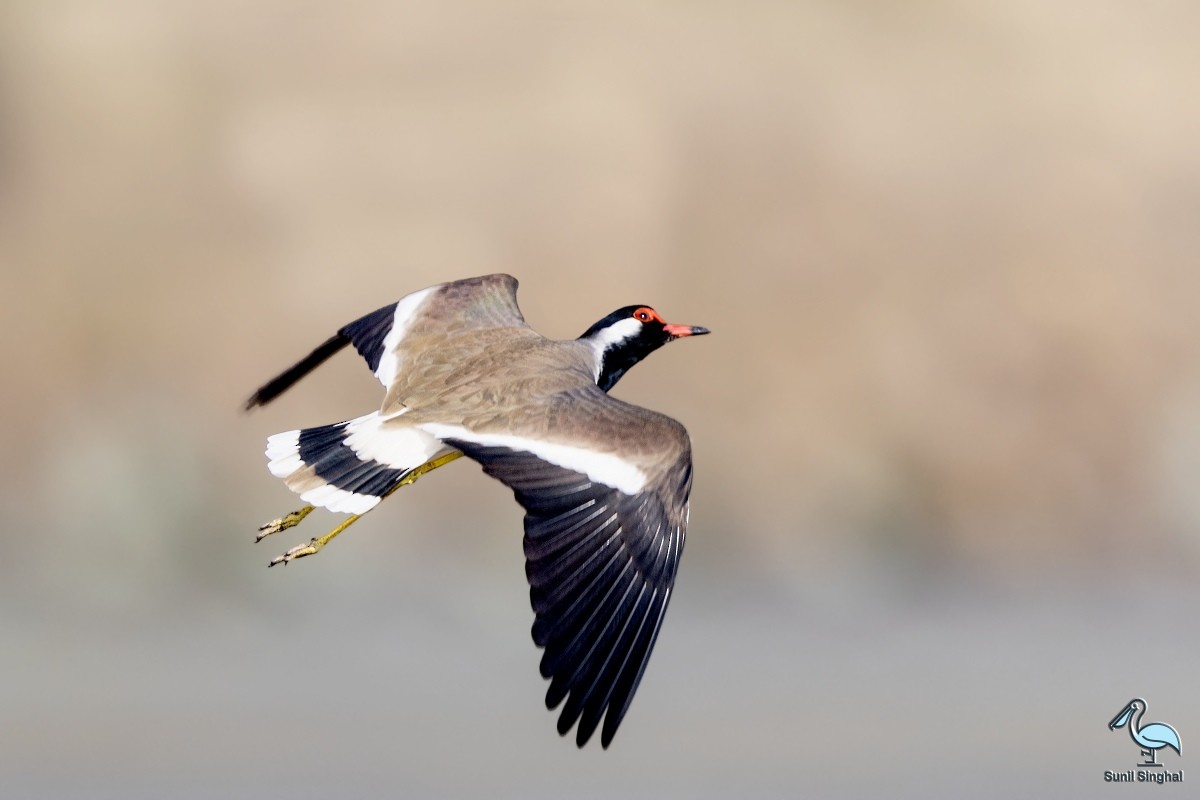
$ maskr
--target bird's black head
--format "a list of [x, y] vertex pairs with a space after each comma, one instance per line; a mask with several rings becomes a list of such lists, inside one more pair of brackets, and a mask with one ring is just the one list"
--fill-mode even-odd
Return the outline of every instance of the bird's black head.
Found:
[[590, 327], [579, 339], [590, 343], [596, 350], [598, 358], [597, 384], [606, 393], [627, 370], [661, 346], [677, 338], [707, 334], [710, 330], [697, 326], [667, 324], [652, 307], [644, 305], [630, 305], [613, 312]]

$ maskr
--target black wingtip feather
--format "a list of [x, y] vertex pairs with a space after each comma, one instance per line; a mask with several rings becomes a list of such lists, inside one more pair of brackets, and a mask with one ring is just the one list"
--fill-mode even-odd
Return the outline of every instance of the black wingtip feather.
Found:
[[556, 727], [564, 737], [574, 728], [574, 739], [579, 748], [596, 737], [606, 750], [620, 726], [640, 682], [656, 640], [677, 569], [686, 515], [686, 479], [679, 500], [650, 491], [631, 496], [589, 480], [586, 475], [552, 465], [525, 451], [444, 440], [483, 465], [485, 472], [508, 485], [526, 511], [524, 546], [531, 601], [536, 617], [530, 633], [543, 652], [538, 671], [551, 682], [544, 696], [548, 710], [559, 709]]
[[348, 338], [367, 362], [372, 372], [377, 371], [385, 349], [385, 341], [394, 324], [396, 310], [398, 303], [392, 303], [368, 314], [342, 327], [338, 333]]
[[583, 669], [574, 676], [571, 697], [562, 713], [578, 720], [577, 735], [581, 741], [589, 740], [609, 706], [609, 701], [617, 678], [624, 669], [626, 660], [624, 652], [637, 636], [641, 623], [630, 634], [630, 624], [640, 615], [644, 617], [643, 605], [648, 606], [653, 600], [652, 596], [643, 604], [645, 586], [635, 598], [630, 598], [630, 591], [635, 587], [630, 583], [618, 599], [616, 606], [608, 609], [609, 617], [593, 651], [589, 653]]
[[650, 654], [654, 647], [661, 629], [663, 619], [671, 598], [671, 589], [667, 586], [655, 619], [644, 619], [633, 644], [627, 654], [627, 664], [635, 668], [623, 669], [612, 691], [602, 731], [601, 740], [604, 747], [611, 741], [625, 716], [647, 667]]
[[265, 406], [351, 342], [349, 338], [340, 333], [333, 336], [315, 349], [306, 357], [259, 388], [245, 403], [244, 410], [249, 411], [257, 407]]

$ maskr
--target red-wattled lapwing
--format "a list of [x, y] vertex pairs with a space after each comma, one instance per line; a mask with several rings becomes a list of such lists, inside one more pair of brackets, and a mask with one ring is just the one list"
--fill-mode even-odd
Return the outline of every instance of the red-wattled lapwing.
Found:
[[351, 421], [271, 435], [266, 451], [270, 471], [311, 505], [261, 527], [258, 539], [296, 525], [317, 506], [353, 515], [331, 532], [274, 558], [272, 565], [313, 554], [392, 492], [462, 455], [479, 462], [486, 473], [509, 486], [526, 512], [524, 545], [535, 620], [531, 635], [543, 652], [540, 673], [551, 681], [545, 701], [551, 710], [566, 700], [557, 728], [564, 735], [578, 722], [576, 741], [582, 748], [604, 717], [601, 742], [607, 748], [629, 706], [653, 648], [670, 597], [685, 536], [692, 469], [689, 437], [683, 426], [667, 416], [614, 399], [606, 393], [630, 367], [670, 340], [708, 333], [703, 327], [667, 324], [650, 306], [632, 305], [608, 314], [575, 340], [550, 340], [528, 327], [516, 303], [517, 280], [504, 274], [446, 283], [419, 291], [348, 324], [304, 359], [259, 389], [247, 402], [247, 409], [268, 403], [345, 346], [352, 343], [387, 390], [381, 409]]

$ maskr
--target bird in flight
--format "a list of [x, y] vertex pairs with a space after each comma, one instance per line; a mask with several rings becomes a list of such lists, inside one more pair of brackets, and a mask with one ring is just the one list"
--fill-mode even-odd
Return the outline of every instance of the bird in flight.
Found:
[[247, 410], [267, 404], [348, 344], [355, 346], [386, 391], [380, 409], [344, 422], [276, 434], [267, 439], [268, 469], [310, 505], [261, 526], [256, 541], [299, 524], [316, 506], [352, 515], [328, 533], [272, 559], [271, 566], [312, 555], [396, 490], [465, 455], [511, 489], [524, 511], [524, 548], [534, 621], [531, 636], [543, 652], [539, 672], [550, 681], [545, 704], [552, 710], [565, 703], [557, 724], [562, 736], [576, 726], [577, 746], [585, 745], [602, 721], [601, 744], [607, 748], [627, 711], [653, 649], [672, 590], [685, 537], [692, 472], [690, 439], [682, 424], [667, 416], [611, 397], [608, 392], [628, 369], [670, 340], [709, 333], [704, 327], [669, 324], [649, 305], [631, 305], [610, 313], [573, 340], [546, 339], [527, 325], [516, 303], [517, 280], [498, 274], [445, 283], [410, 294], [345, 326], [306, 357], [261, 387], [246, 403]]

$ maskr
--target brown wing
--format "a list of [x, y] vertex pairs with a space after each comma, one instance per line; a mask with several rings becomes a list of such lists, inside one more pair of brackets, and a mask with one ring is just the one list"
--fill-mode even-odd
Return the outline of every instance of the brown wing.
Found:
[[529, 330], [516, 302], [517, 280], [509, 275], [494, 274], [437, 285], [408, 295], [396, 302], [378, 309], [346, 325], [306, 357], [261, 387], [246, 403], [246, 409], [267, 404], [348, 344], [353, 344], [385, 387], [392, 387], [404, 364], [423, 349], [437, 342], [468, 332], [502, 328]]
[[436, 343], [474, 331], [493, 329], [527, 329], [527, 325], [517, 305], [516, 296], [518, 282], [512, 276], [497, 274], [450, 282], [413, 293], [388, 306], [345, 326], [340, 332], [348, 336], [385, 386], [391, 386], [406, 363], [422, 353], [437, 352]]

